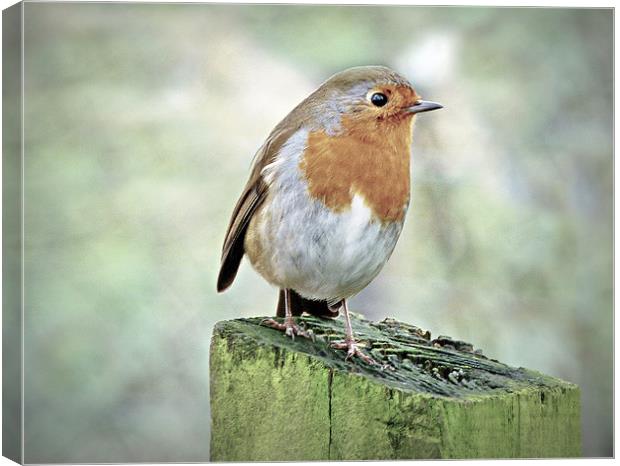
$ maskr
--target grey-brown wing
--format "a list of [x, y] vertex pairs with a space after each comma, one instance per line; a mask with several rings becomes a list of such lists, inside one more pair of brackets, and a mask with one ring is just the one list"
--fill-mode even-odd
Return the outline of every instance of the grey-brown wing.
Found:
[[235, 278], [242, 258], [244, 254], [244, 241], [246, 232], [251, 219], [265, 199], [268, 192], [268, 185], [263, 179], [261, 173], [262, 169], [274, 160], [280, 148], [291, 132], [277, 127], [257, 153], [252, 168], [249, 181], [235, 207], [226, 233], [222, 253], [221, 264], [217, 284], [217, 291], [223, 291], [231, 285]]

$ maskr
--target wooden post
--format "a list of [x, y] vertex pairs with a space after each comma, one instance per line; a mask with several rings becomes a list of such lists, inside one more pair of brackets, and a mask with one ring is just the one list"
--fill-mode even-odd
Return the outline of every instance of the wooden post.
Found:
[[220, 322], [216, 325], [211, 345], [210, 376], [212, 429], [211, 461], [371, 460], [429, 458], [503, 458], [580, 457], [580, 395], [578, 386], [523, 368], [513, 368], [484, 356], [469, 344], [442, 336], [432, 341], [430, 334], [410, 325], [391, 319], [376, 323], [354, 316], [354, 330], [370, 355], [384, 367], [372, 367], [360, 360], [344, 361], [345, 352], [329, 348], [329, 342], [343, 338], [343, 322], [304, 317], [297, 321], [314, 332], [316, 341], [298, 337], [293, 341], [281, 332], [260, 325], [261, 318], [241, 319]]

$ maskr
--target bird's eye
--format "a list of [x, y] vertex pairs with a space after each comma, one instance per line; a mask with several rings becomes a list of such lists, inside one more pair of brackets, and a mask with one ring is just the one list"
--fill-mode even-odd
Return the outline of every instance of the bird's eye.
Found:
[[388, 100], [388, 98], [385, 94], [378, 92], [373, 94], [372, 95], [370, 99], [373, 105], [378, 106], [376, 107], [381, 107], [387, 104]]

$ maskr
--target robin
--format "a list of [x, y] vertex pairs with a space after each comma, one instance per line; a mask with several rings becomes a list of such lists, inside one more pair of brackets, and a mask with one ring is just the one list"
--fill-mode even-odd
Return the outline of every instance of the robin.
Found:
[[296, 325], [293, 317], [306, 312], [315, 316], [334, 318], [343, 310], [345, 321], [345, 340], [331, 345], [336, 348], [347, 350], [347, 359], [356, 355], [369, 363], [375, 362], [360, 350], [353, 334], [346, 300], [361, 291], [376, 277], [391, 255], [402, 229], [410, 198], [410, 158], [412, 139], [412, 127], [416, 114], [442, 108], [438, 103], [422, 100], [405, 78], [388, 68], [380, 66], [363, 66], [348, 69], [332, 76], [288, 114], [273, 130], [255, 156], [249, 179], [235, 207], [226, 233], [217, 285], [218, 292], [227, 289], [234, 280], [242, 258], [246, 253], [255, 270], [280, 291], [276, 315], [284, 318], [283, 324], [269, 318], [265, 324], [283, 331], [289, 336], [309, 336], [307, 332]]

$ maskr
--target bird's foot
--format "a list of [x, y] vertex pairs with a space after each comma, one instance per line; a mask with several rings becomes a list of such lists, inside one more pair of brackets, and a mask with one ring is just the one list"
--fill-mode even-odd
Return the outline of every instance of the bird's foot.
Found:
[[347, 340], [334, 342], [330, 345], [332, 348], [337, 349], [347, 350], [347, 355], [344, 360], [348, 360], [353, 357], [356, 356], [360, 358], [368, 364], [373, 365], [377, 365], [377, 362], [369, 356], [365, 355], [358, 347], [356, 341], [352, 339], [351, 340]]
[[261, 321], [260, 325], [264, 325], [281, 331], [284, 331], [285, 335], [290, 337], [294, 340], [296, 335], [310, 339], [314, 340], [314, 335], [312, 331], [303, 329], [295, 324], [292, 318], [291, 319], [285, 318], [284, 323], [279, 323], [274, 319], [270, 318]]

